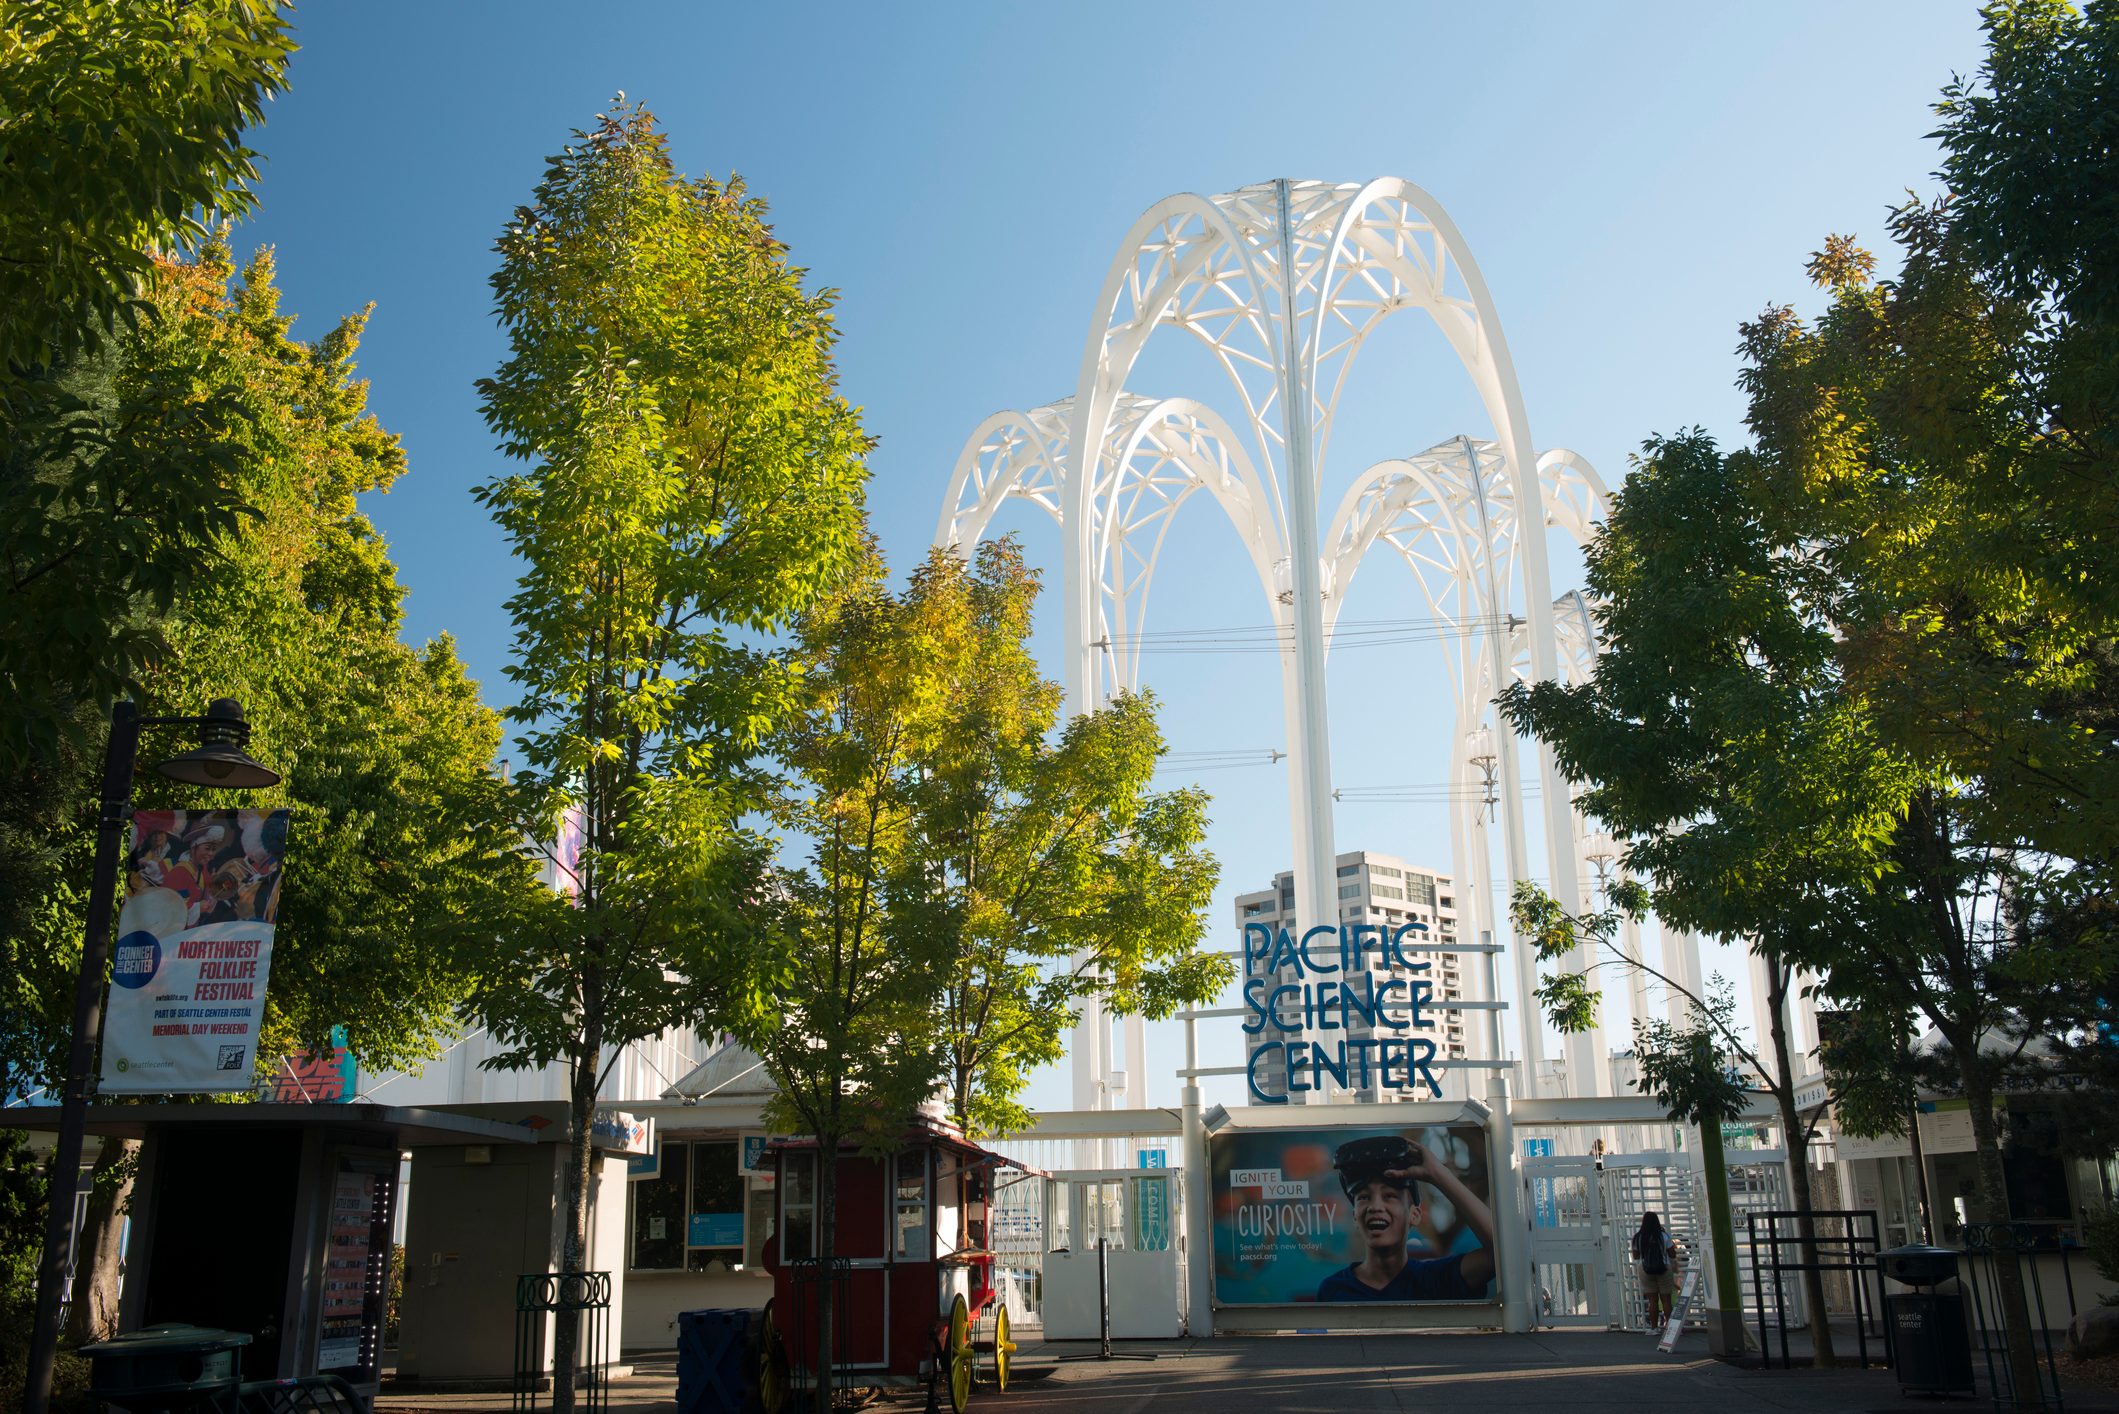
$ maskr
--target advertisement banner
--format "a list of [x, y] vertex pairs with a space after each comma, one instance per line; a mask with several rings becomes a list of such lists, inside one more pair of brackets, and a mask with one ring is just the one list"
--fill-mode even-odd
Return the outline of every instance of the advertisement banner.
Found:
[[127, 894], [118, 918], [103, 1036], [101, 1088], [105, 1093], [178, 1093], [250, 1090], [269, 971], [289, 815], [288, 811], [135, 811], [126, 868]]
[[1215, 1298], [1223, 1306], [1493, 1301], [1495, 1268], [1486, 1138], [1477, 1124], [1452, 1124], [1394, 1128], [1226, 1130], [1210, 1138]]

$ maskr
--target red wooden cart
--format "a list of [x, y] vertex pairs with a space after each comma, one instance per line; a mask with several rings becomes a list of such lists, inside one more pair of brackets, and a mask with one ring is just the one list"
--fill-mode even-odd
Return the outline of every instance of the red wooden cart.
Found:
[[775, 1284], [760, 1343], [760, 1390], [766, 1414], [779, 1414], [794, 1383], [812, 1384], [820, 1281], [830, 1278], [836, 1288], [833, 1366], [840, 1384], [946, 1389], [950, 1407], [961, 1414], [972, 1392], [981, 1355], [988, 1355], [991, 1381], [1005, 1391], [1013, 1352], [1007, 1311], [996, 1290], [991, 1213], [1003, 1169], [1032, 1174], [1027, 1167], [972, 1143], [944, 1124], [926, 1119], [906, 1134], [901, 1152], [877, 1159], [842, 1151], [836, 1167], [836, 1254], [829, 1273], [817, 1259], [817, 1144], [806, 1138], [776, 1140], [769, 1150], [776, 1176], [774, 1235], [762, 1255]]

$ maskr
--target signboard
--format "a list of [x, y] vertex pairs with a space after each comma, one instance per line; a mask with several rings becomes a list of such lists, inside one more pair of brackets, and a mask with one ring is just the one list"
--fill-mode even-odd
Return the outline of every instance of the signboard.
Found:
[[1163, 1149], [1142, 1149], [1137, 1152], [1138, 1167], [1142, 1169], [1167, 1169], [1167, 1151]]
[[1676, 1344], [1682, 1333], [1683, 1325], [1697, 1296], [1700, 1284], [1700, 1270], [1695, 1266], [1684, 1278], [1678, 1297], [1672, 1305], [1663, 1331], [1658, 1341], [1659, 1350], [1667, 1354], [1673, 1352]]
[[600, 1107], [592, 1112], [590, 1129], [593, 1142], [607, 1153], [621, 1153], [631, 1156], [647, 1155], [653, 1151], [651, 1122], [622, 1111]]
[[1413, 920], [1394, 930], [1373, 924], [1320, 925], [1296, 934], [1260, 923], [1245, 923], [1243, 940], [1245, 1021], [1247, 1089], [1253, 1104], [1287, 1104], [1296, 1093], [1396, 1091], [1439, 1097], [1442, 1089], [1435, 1071], [1437, 1014], [1430, 962], [1422, 954], [1429, 948], [1426, 924]]
[[328, 1236], [318, 1368], [326, 1370], [352, 1368], [362, 1366], [362, 1334], [366, 1313], [371, 1239], [377, 1180], [373, 1173], [341, 1172], [336, 1175]]
[[343, 1027], [333, 1027], [327, 1050], [316, 1055], [283, 1058], [277, 1071], [260, 1085], [260, 1100], [277, 1103], [349, 1103], [358, 1092], [358, 1068], [355, 1056], [345, 1046], [345, 1033]]
[[1136, 1251], [1167, 1251], [1170, 1244], [1171, 1218], [1170, 1177], [1157, 1176], [1132, 1180], [1134, 1224], [1133, 1245]]
[[694, 1213], [688, 1217], [686, 1243], [691, 1247], [740, 1248], [743, 1244], [744, 1218], [742, 1213], [720, 1214], [706, 1214]]
[[1494, 1297], [1494, 1241], [1484, 1132], [1474, 1124], [1402, 1128], [1226, 1130], [1210, 1139], [1215, 1295], [1223, 1306], [1492, 1301]]
[[[641, 1180], [659, 1178], [661, 1171], [661, 1153], [659, 1148], [645, 1154], [630, 1154], [626, 1156], [626, 1171], [628, 1180]], [[662, 1219], [656, 1218], [655, 1222], [659, 1223]]]
[[289, 818], [288, 811], [135, 811], [126, 865], [127, 895], [118, 919], [104, 1029], [101, 1088], [106, 1093], [181, 1093], [247, 1091], [253, 1087], [259, 1027], [262, 1020]]
[[768, 1134], [758, 1133], [740, 1135], [738, 1151], [738, 1172], [744, 1176], [753, 1178], [771, 1175], [773, 1169], [767, 1157]]

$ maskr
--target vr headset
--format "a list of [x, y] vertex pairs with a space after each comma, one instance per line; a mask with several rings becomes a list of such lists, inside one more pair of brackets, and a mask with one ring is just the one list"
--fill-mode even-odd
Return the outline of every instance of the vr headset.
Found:
[[[1387, 1171], [1404, 1169], [1415, 1165], [1418, 1157], [1414, 1146], [1401, 1136], [1387, 1135], [1350, 1141], [1337, 1149], [1334, 1162], [1344, 1192], [1350, 1200], [1362, 1185], [1385, 1179]], [[1412, 1179], [1392, 1178], [1386, 1180], [1405, 1189], [1415, 1203], [1419, 1201], [1419, 1187]]]

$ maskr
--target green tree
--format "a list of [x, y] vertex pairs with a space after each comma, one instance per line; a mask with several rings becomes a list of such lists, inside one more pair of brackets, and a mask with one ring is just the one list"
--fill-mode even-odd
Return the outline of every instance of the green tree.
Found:
[[[210, 244], [197, 260], [161, 262], [143, 291], [156, 313], [112, 343], [112, 374], [121, 388], [153, 381], [235, 410], [210, 453], [239, 469], [253, 510], [201, 551], [190, 594], [153, 626], [162, 651], [140, 684], [148, 712], [194, 713], [214, 695], [241, 699], [283, 784], [239, 799], [243, 807], [294, 809], [261, 1063], [322, 1046], [337, 1025], [366, 1064], [383, 1069], [417, 1063], [450, 1026], [464, 979], [444, 942], [469, 896], [524, 878], [492, 768], [500, 731], [445, 637], [418, 649], [400, 641], [402, 589], [376, 530], [356, 504], [359, 495], [386, 490], [405, 467], [400, 444], [369, 415], [353, 363], [366, 313], [344, 319], [313, 345], [293, 339], [279, 310], [272, 257], [263, 251], [237, 279], [224, 245]], [[88, 753], [72, 746], [23, 773], [35, 783], [0, 814], [9, 872], [6, 1083], [15, 1092], [48, 1082], [65, 1043], [64, 980], [77, 966], [95, 802]], [[135, 786], [140, 807], [199, 806], [195, 793], [145, 772]], [[138, 453], [151, 462], [157, 446], [144, 428]]]
[[[1987, 1212], [2008, 1211], [1993, 1096], [2029, 1013], [2063, 978], [2109, 976], [2109, 950], [2097, 939], [2065, 956], [2033, 942], [2011, 907], [2052, 861], [2082, 854], [2095, 840], [2093, 810], [2053, 807], [2055, 788], [2032, 789], [2033, 777], [2097, 779], [2105, 769], [2070, 715], [2043, 709], [2089, 684], [2088, 638], [2095, 627], [2020, 592], [2026, 578], [1996, 557], [2008, 508], [1968, 465], [2007, 459], [2043, 433], [2028, 417], [2008, 339], [2023, 326], [1955, 260], [1933, 208], [1906, 208], [1894, 219], [1908, 256], [1900, 282], [1879, 286], [1852, 242], [1833, 241], [1811, 264], [1834, 304], [1813, 328], [1779, 307], [1744, 329], [1755, 450], [1724, 455], [1702, 433], [1651, 442], [1589, 560], [1607, 651], [1590, 683], [1511, 691], [1510, 716], [1553, 744], [1570, 775], [1595, 782], [1583, 807], [1631, 839], [1626, 865], [1654, 880], [1663, 916], [1706, 933], [1743, 937], [1823, 976], [1827, 993], [1851, 1006], [1918, 1012], [1947, 1040], [1971, 1107]], [[2018, 1391], [2036, 1393], [2027, 1310], [2012, 1267], [2000, 1289]]]
[[294, 45], [277, 0], [6, 0], [0, 7], [0, 212], [0, 364], [28, 370], [63, 363], [148, 307], [141, 297], [158, 250], [187, 247], [205, 238], [215, 215], [235, 219], [251, 210], [255, 155], [240, 140], [281, 82]]
[[[1846, 922], [1833, 889], [1873, 874], [1871, 852], [1894, 828], [1891, 803], [1907, 772], [1902, 762], [1875, 747], [1857, 706], [1837, 696], [1836, 635], [1801, 595], [1810, 568], [1768, 526], [1778, 507], [1760, 498], [1758, 459], [1744, 453], [1725, 458], [1704, 434], [1695, 432], [1649, 443], [1588, 554], [1587, 580], [1598, 606], [1600, 655], [1592, 678], [1578, 685], [1513, 686], [1501, 699], [1509, 720], [1553, 744], [1564, 773], [1589, 784], [1580, 805], [1626, 843], [1623, 867], [1653, 884], [1655, 909], [1667, 922], [1712, 936], [1740, 938], [1767, 963], [1773, 1031], [1753, 1052], [1777, 1100], [1791, 1153], [1799, 1155], [1810, 1124], [1795, 1103], [1796, 1062], [1783, 1019], [1798, 967], [1822, 971], [1845, 952]], [[1794, 1207], [1812, 1209], [1807, 1165], [1791, 1163]], [[1815, 1344], [1821, 1362], [1833, 1359], [1830, 1331], [1820, 1321]], [[1822, 1283], [1806, 1273], [1806, 1301], [1823, 1312]], [[1806, 1218], [1799, 1233], [1808, 1249], [1815, 1239]]]
[[[737, 824], [752, 799], [751, 757], [791, 698], [792, 674], [756, 641], [779, 630], [844, 575], [858, 554], [867, 439], [835, 384], [831, 295], [811, 292], [739, 182], [681, 178], [650, 113], [617, 107], [553, 158], [533, 197], [501, 234], [493, 289], [510, 356], [481, 388], [487, 422], [526, 470], [499, 476], [479, 491], [525, 565], [514, 598], [516, 707], [527, 768], [517, 779], [523, 816], [546, 838], [563, 811], [582, 822], [572, 897], [531, 902], [495, 921], [471, 1011], [510, 1049], [492, 1062], [507, 1067], [566, 1065], [574, 1134], [567, 1181], [566, 1270], [580, 1270], [586, 1250], [590, 1120], [605, 1073], [626, 1044], [680, 1024], [705, 1024], [729, 1003], [714, 957], [743, 924], [738, 905], [752, 901], [758, 852]], [[555, 1338], [555, 1407], [572, 1408], [575, 1332], [569, 1324]]]
[[[838, 1165], [849, 1145], [877, 1155], [897, 1148], [916, 1108], [934, 1094], [944, 1074], [936, 1014], [956, 964], [951, 936], [892, 913], [890, 903], [916, 895], [927, 869], [915, 828], [928, 753], [953, 728], [954, 685], [983, 645], [970, 623], [968, 581], [950, 559], [932, 557], [901, 596], [890, 593], [872, 546], [856, 575], [802, 618], [798, 632], [799, 696], [770, 741], [786, 777], [773, 809], [774, 823], [800, 840], [806, 864], [778, 869], [755, 912], [762, 925], [749, 935], [736, 1034], [760, 1056], [777, 1092], [767, 1106], [767, 1124], [812, 1136], [816, 1144], [816, 1252], [823, 1261], [836, 1257]], [[828, 1412], [837, 1316], [832, 1282], [818, 1285], [815, 1371], [819, 1414]]]
[[77, 746], [94, 738], [102, 710], [113, 697], [145, 689], [144, 673], [165, 655], [158, 622], [189, 595], [214, 546], [250, 509], [245, 465], [231, 453], [244, 413], [227, 391], [166, 367], [120, 366], [109, 341], [121, 318], [133, 331], [162, 307], [152, 295], [158, 253], [196, 248], [213, 212], [237, 216], [251, 207], [252, 156], [239, 140], [283, 75], [293, 44], [278, 6], [258, 1], [0, 0], [0, 574], [0, 695], [9, 705], [0, 738], [0, 769], [11, 792], [44, 787], [63, 738]]
[[1031, 1120], [1018, 1098], [1032, 1070], [1059, 1059], [1084, 1002], [1092, 998], [1117, 1012], [1158, 1018], [1215, 996], [1233, 975], [1226, 959], [1198, 950], [1218, 869], [1204, 847], [1206, 796], [1196, 789], [1154, 792], [1151, 779], [1164, 749], [1152, 697], [1127, 695], [1060, 725], [1060, 687], [1042, 676], [1026, 642], [1039, 583], [1011, 539], [980, 545], [975, 568], [945, 550], [931, 553], [920, 575], [925, 602], [946, 606], [968, 651], [945, 685], [949, 697], [937, 731], [921, 742], [912, 826], [922, 867], [889, 900], [893, 929], [908, 935], [947, 937], [955, 959], [940, 1018], [951, 1118], [971, 1136], [1019, 1131]]
[[[266, 251], [237, 277], [218, 240], [193, 259], [159, 261], [142, 290], [154, 313], [109, 341], [105, 357], [118, 398], [147, 383], [230, 410], [208, 451], [242, 478], [251, 512], [201, 550], [189, 594], [152, 624], [160, 652], [139, 686], [149, 713], [195, 713], [214, 695], [239, 697], [258, 729], [257, 750], [284, 774], [281, 785], [228, 803], [294, 811], [258, 1063], [266, 1075], [288, 1055], [321, 1048], [336, 1025], [370, 1068], [410, 1066], [435, 1053], [468, 983], [450, 940], [474, 899], [531, 887], [492, 767], [500, 720], [482, 705], [446, 638], [415, 648], [400, 641], [402, 592], [384, 546], [356, 498], [387, 489], [405, 467], [400, 444], [369, 415], [353, 363], [366, 313], [342, 320], [312, 345], [289, 337]], [[68, 1040], [67, 1000], [79, 962], [96, 803], [90, 753], [65, 737], [56, 752], [17, 774], [35, 785], [0, 808], [7, 874], [0, 1062], [10, 1094], [53, 1084]], [[209, 805], [193, 791], [142, 771], [135, 796], [142, 808]], [[94, 1205], [82, 1250], [106, 1253], [101, 1230], [122, 1208]], [[153, 461], [156, 429], [141, 427], [137, 453]], [[179, 743], [149, 741], [146, 759]], [[172, 428], [169, 438], [191, 439], [197, 428]]]

